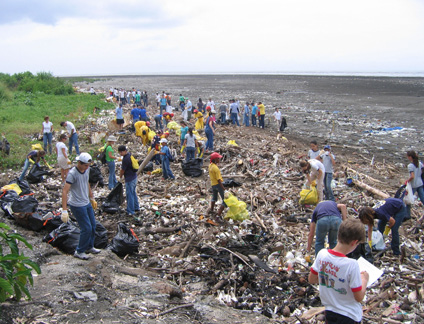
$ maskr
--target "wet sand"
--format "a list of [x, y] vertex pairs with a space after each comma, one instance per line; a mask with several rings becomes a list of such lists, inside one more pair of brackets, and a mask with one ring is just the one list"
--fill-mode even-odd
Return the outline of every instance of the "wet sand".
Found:
[[[261, 101], [266, 105], [271, 131], [277, 131], [272, 116], [275, 107], [281, 107], [289, 127], [285, 131], [286, 136], [307, 142], [315, 138], [321, 145], [328, 143], [344, 150], [354, 150], [371, 157], [391, 159], [392, 162], [405, 162], [404, 153], [408, 148], [423, 152], [424, 92], [424, 78], [390, 77], [324, 76], [251, 75], [188, 75], [186, 76], [130, 76], [98, 77], [102, 79], [93, 83], [94, 88], [107, 92], [111, 86], [128, 89], [134, 88], [147, 91], [149, 95], [149, 103], [153, 102], [155, 92], [167, 91], [172, 95], [174, 107], [177, 103], [179, 94], [189, 97], [194, 105], [200, 97], [205, 103], [210, 96], [216, 103], [233, 98], [239, 99], [244, 105], [245, 101]], [[87, 87], [87, 83], [78, 83], [81, 88]], [[389, 130], [394, 127], [400, 127], [402, 130]]]

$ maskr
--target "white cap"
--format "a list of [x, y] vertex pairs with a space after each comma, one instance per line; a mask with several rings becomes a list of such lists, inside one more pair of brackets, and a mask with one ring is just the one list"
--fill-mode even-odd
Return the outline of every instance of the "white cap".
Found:
[[212, 114], [216, 114], [216, 112], [213, 108], [213, 111], [212, 109], [210, 113]]
[[167, 139], [163, 138], [160, 140], [160, 143], [167, 143], [168, 142]]
[[92, 162], [92, 158], [90, 154], [86, 153], [81, 153], [76, 159], [76, 160], [81, 162], [82, 163], [90, 163]]

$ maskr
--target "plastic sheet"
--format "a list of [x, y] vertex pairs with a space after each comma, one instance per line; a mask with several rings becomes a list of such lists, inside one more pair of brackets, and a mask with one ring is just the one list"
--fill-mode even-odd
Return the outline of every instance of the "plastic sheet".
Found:
[[227, 219], [230, 218], [237, 221], [241, 221], [245, 220], [249, 218], [249, 214], [246, 208], [246, 203], [242, 201], [239, 201], [234, 195], [230, 194], [229, 193], [228, 198], [224, 199], [225, 204], [229, 207], [229, 209], [225, 217], [223, 218]]

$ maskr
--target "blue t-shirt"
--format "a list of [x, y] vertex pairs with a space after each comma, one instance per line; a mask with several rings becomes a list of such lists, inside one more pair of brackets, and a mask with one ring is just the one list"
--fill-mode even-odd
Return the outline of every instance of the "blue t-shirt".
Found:
[[123, 119], [123, 109], [121, 107], [117, 107], [116, 110], [116, 118], [119, 119]]
[[160, 101], [160, 105], [165, 106], [167, 105], [167, 101], [166, 98], [161, 98]]
[[167, 146], [162, 146], [161, 151], [163, 153], [165, 153], [165, 155], [161, 155], [162, 161], [166, 161], [167, 159], [169, 162], [169, 157], [171, 154], [169, 150], [169, 147]]
[[257, 110], [258, 108], [255, 104], [252, 108], [252, 115], [256, 115], [257, 114]]
[[121, 165], [122, 170], [124, 170], [124, 174], [125, 182], [129, 182], [137, 178], [136, 171], [132, 168], [131, 155], [132, 154], [128, 153], [123, 157], [122, 163], [122, 167]]
[[329, 216], [336, 216], [341, 218], [342, 217], [340, 212], [338, 208], [337, 207], [337, 203], [333, 201], [321, 201], [316, 207], [312, 215], [312, 219], [311, 221], [316, 223], [318, 220], [324, 217]]
[[133, 108], [131, 111], [131, 114], [134, 120], [139, 119], [139, 113], [137, 108]]
[[146, 110], [142, 108], [140, 109], [139, 110], [139, 115], [140, 117], [138, 118], [142, 119], [146, 119], [147, 118], [146, 111]]
[[181, 137], [180, 137], [183, 142], [185, 138], [186, 133], [187, 135], [188, 130], [188, 126], [187, 126], [183, 128], [181, 128]]
[[385, 204], [375, 210], [376, 214], [374, 218], [381, 219], [379, 220], [389, 221], [390, 217], [394, 217], [395, 213], [396, 214], [403, 208], [404, 204], [402, 200], [397, 198], [387, 198]]

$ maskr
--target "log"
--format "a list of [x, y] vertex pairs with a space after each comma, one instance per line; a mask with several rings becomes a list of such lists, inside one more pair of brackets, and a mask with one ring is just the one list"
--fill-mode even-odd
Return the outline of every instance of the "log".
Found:
[[390, 197], [390, 195], [366, 184], [358, 180], [354, 179], [353, 182], [355, 185], [362, 189], [366, 190], [383, 199], [386, 199]]
[[170, 233], [175, 232], [181, 230], [182, 227], [180, 226], [178, 227], [174, 227], [170, 228], [166, 227], [161, 227], [150, 229], [146, 229], [143, 231], [145, 235], [151, 234], [166, 233]]
[[153, 157], [155, 155], [155, 151], [153, 148], [145, 158], [139, 167], [138, 172], [137, 170], [137, 175], [141, 174], [140, 173], [148, 163]]

